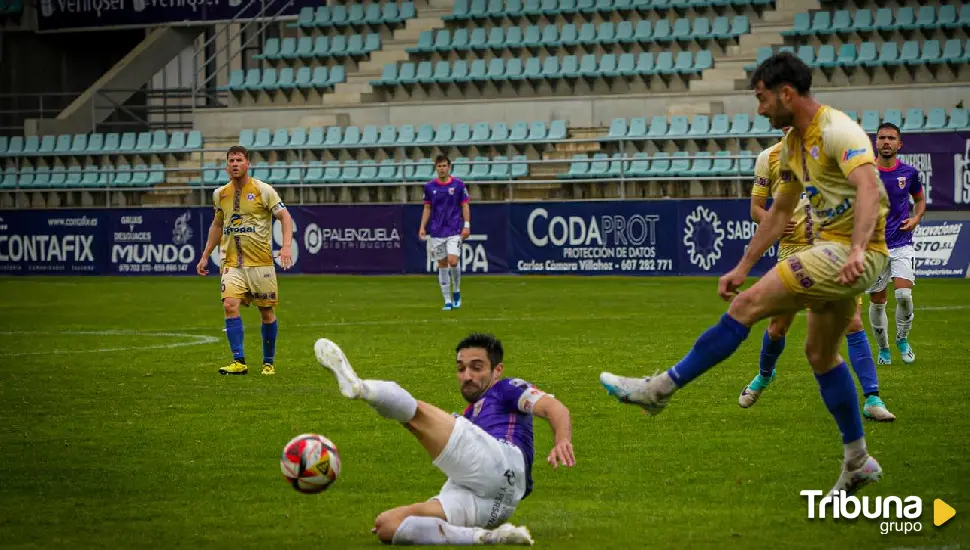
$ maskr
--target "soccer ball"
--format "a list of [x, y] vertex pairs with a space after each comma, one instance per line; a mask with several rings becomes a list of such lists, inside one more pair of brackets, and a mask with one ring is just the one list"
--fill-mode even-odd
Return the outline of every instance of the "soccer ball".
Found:
[[281, 468], [283, 475], [295, 490], [307, 494], [313, 494], [322, 492], [335, 482], [339, 474], [340, 468], [340, 458], [335, 445], [327, 438], [317, 434], [308, 433], [297, 436], [291, 440], [285, 445], [281, 459]]

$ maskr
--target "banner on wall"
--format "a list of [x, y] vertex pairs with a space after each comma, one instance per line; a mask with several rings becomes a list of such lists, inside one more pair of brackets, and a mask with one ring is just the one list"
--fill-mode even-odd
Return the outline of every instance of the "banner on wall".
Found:
[[970, 132], [943, 132], [939, 133], [903, 133], [902, 138], [903, 146], [898, 156], [901, 161], [914, 167], [919, 171], [919, 175], [927, 200], [927, 208], [931, 210], [970, 210]]
[[106, 273], [107, 211], [27, 211], [0, 211], [0, 273], [29, 275], [36, 274], [93, 275]]
[[321, 5], [307, 0], [295, 0], [291, 5], [284, 7], [286, 3], [280, 0], [38, 0], [38, 31], [73, 30], [85, 28], [95, 28], [145, 26], [186, 22], [200, 22], [226, 21], [236, 18], [253, 18], [259, 16], [264, 6], [268, 6], [261, 17], [270, 17], [277, 13], [282, 16], [297, 15], [302, 7]]
[[[462, 245], [460, 261], [465, 274], [670, 275], [720, 275], [735, 267], [757, 227], [750, 219], [747, 200], [672, 200], [646, 201], [550, 202], [502, 204], [479, 204], [472, 207], [472, 234]], [[192, 275], [201, 256], [214, 213], [210, 207], [113, 210], [0, 211], [0, 274]], [[352, 205], [344, 206], [289, 206], [294, 222], [291, 251], [296, 265], [287, 273], [425, 274], [435, 270], [424, 242], [417, 237], [422, 205]], [[970, 220], [925, 221], [914, 231], [915, 266], [918, 277], [970, 277]], [[776, 264], [777, 246], [771, 247], [750, 273], [759, 276]], [[274, 220], [272, 239], [274, 254], [282, 245], [282, 222]], [[216, 249], [209, 262], [209, 276], [219, 276], [221, 253]]]

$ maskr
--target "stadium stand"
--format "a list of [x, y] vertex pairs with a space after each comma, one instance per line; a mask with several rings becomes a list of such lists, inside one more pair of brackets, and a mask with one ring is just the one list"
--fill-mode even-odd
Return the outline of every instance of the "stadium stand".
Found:
[[[449, 10], [431, 9], [421, 0], [396, 3], [336, 3], [302, 10], [297, 18], [282, 25], [284, 32], [261, 43], [246, 67], [233, 69], [219, 90], [228, 96], [229, 106], [252, 109], [327, 105], [336, 98], [359, 106], [516, 98], [536, 102], [562, 97], [660, 93], [688, 102], [695, 91], [713, 90], [711, 80], [732, 94], [745, 88], [751, 71], [774, 51], [792, 51], [815, 69], [815, 88], [952, 83], [970, 80], [970, 3], [883, 3], [872, 0], [820, 3], [821, 9], [772, 16], [778, 0], [457, 0]], [[110, 201], [141, 202], [154, 190], [182, 190], [184, 202], [197, 202], [205, 190], [224, 183], [224, 146], [238, 142], [252, 150], [253, 175], [282, 188], [285, 199], [333, 201], [417, 200], [418, 184], [432, 177], [431, 159], [443, 152], [455, 160], [455, 174], [472, 183], [473, 197], [506, 199], [527, 189], [546, 189], [534, 197], [633, 197], [738, 196], [746, 194], [756, 154], [780, 136], [766, 120], [750, 112], [645, 112], [638, 116], [608, 118], [593, 126], [575, 124], [567, 114], [546, 120], [516, 119], [410, 124], [331, 124], [298, 127], [261, 124], [230, 136], [168, 131], [0, 137], [0, 201], [44, 206], [56, 201], [54, 192], [66, 192], [63, 205], [102, 199], [74, 196], [68, 191], [118, 191]], [[970, 113], [955, 102], [923, 108], [903, 104], [883, 110], [846, 111], [872, 133], [881, 121], [892, 121], [908, 132], [944, 132], [970, 129]]]

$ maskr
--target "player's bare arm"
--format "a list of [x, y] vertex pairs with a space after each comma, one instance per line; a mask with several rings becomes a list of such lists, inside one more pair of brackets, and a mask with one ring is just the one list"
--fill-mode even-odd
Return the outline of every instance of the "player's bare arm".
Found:
[[914, 230], [921, 220], [925, 213], [926, 203], [925, 193], [921, 190], [919, 193], [912, 195], [914, 202], [914, 211], [912, 216], [903, 221], [900, 227], [900, 230], [905, 231], [910, 231]]
[[776, 193], [772, 206], [763, 217], [749, 243], [745, 254], [735, 268], [720, 278], [718, 288], [718, 293], [723, 300], [730, 301], [736, 295], [736, 291], [743, 283], [749, 272], [768, 248], [781, 237], [792, 216], [801, 194], [795, 189], [783, 188]]
[[284, 270], [286, 270], [293, 266], [292, 247], [293, 221], [292, 217], [286, 208], [280, 208], [273, 213], [274, 217], [280, 221], [282, 226], [282, 247], [278, 256], [281, 265]]
[[421, 220], [418, 234], [420, 239], [426, 239], [426, 227], [428, 222], [430, 218], [431, 210], [431, 204], [425, 204], [423, 208]]
[[[750, 206], [750, 214], [752, 218], [756, 223], [760, 224], [769, 211], [766, 209], [767, 201], [767, 197], [752, 196]], [[782, 234], [782, 236], [788, 236], [793, 233], [796, 227], [796, 223], [790, 219], [786, 225]]]
[[200, 261], [197, 266], [197, 273], [200, 275], [207, 275], [208, 271], [207, 267], [209, 258], [211, 254], [220, 241], [223, 230], [223, 219], [221, 213], [217, 213], [210, 226], [205, 247], [201, 255]]
[[571, 467], [575, 465], [575, 461], [573, 449], [571, 442], [572, 433], [570, 413], [567, 407], [555, 398], [549, 395], [545, 395], [536, 402], [533, 410], [533, 414], [548, 421], [553, 432], [554, 440], [554, 445], [546, 461], [556, 469], [560, 465]]
[[871, 239], [878, 220], [880, 193], [880, 182], [873, 164], [864, 164], [852, 170], [847, 179], [850, 185], [856, 189], [856, 195], [854, 205], [854, 227], [852, 237], [850, 254], [839, 276], [839, 283], [846, 285], [853, 285], [864, 271], [864, 256], [867, 245]]
[[461, 233], [461, 238], [464, 239], [468, 238], [470, 231], [470, 206], [468, 202], [462, 203], [462, 215], [464, 223]]

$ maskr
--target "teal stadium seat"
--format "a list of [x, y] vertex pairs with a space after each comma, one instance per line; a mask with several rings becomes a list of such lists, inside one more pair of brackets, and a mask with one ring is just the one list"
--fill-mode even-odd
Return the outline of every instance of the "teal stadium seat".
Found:
[[712, 117], [711, 121], [711, 125], [708, 133], [710, 137], [725, 137], [729, 135], [731, 123], [729, 115], [725, 114], [717, 114]]
[[693, 138], [706, 138], [710, 132], [710, 118], [706, 115], [695, 115], [691, 121], [690, 128], [687, 135]]
[[856, 44], [852, 43], [845, 43], [840, 46], [838, 55], [834, 66], [845, 67], [853, 66], [856, 64], [857, 50]]
[[71, 149], [72, 142], [73, 136], [69, 134], [65, 134], [57, 136], [54, 147], [53, 153], [56, 155], [61, 155], [69, 153]]
[[280, 50], [280, 40], [277, 38], [269, 38], [264, 44], [264, 46], [261, 52], [253, 56], [253, 59], [261, 60], [262, 59], [274, 59], [278, 58]]
[[627, 133], [627, 123], [626, 119], [621, 118], [617, 118], [612, 120], [610, 125], [608, 137], [616, 139], [625, 137]]
[[879, 8], [876, 13], [875, 19], [873, 25], [873, 30], [878, 31], [888, 31], [895, 30], [894, 20], [894, 16], [892, 8]]
[[915, 24], [919, 29], [930, 30], [937, 27], [937, 19], [936, 6], [932, 5], [925, 5], [920, 7], [917, 13]]
[[407, 124], [400, 127], [397, 137], [397, 143], [400, 145], [414, 145], [416, 138], [416, 131], [414, 126], [410, 124]]
[[559, 176], [568, 179], [580, 179], [585, 178], [589, 171], [589, 160], [587, 154], [573, 154], [568, 172]]
[[657, 115], [651, 117], [649, 129], [647, 133], [647, 137], [652, 138], [662, 138], [666, 136], [668, 132], [668, 122], [666, 117]]
[[312, 145], [318, 147], [322, 144], [323, 128], [317, 127], [312, 128], [309, 137], [305, 127], [292, 128], [289, 132], [289, 149], [302, 149], [311, 146], [311, 136], [313, 141]]
[[932, 65], [941, 63], [942, 55], [940, 42], [937, 40], [928, 40], [923, 43], [922, 52], [919, 59], [907, 63], [912, 66], [927, 65]]
[[911, 7], [910, 6], [900, 8], [896, 11], [895, 24], [895, 29], [910, 30], [916, 30], [918, 26], [915, 21], [915, 10]]
[[880, 50], [879, 57], [874, 64], [875, 66], [886, 67], [899, 64], [899, 53], [897, 44], [894, 42], [884, 42]]
[[646, 117], [636, 117], [631, 119], [630, 120], [628, 130], [626, 135], [631, 138], [638, 139], [647, 137], [648, 127], [648, 122]]
[[735, 173], [735, 163], [734, 159], [729, 157], [733, 154], [729, 151], [717, 151], [715, 156], [711, 170], [712, 175], [723, 176], [728, 176]]
[[676, 138], [685, 137], [688, 135], [689, 127], [689, 119], [685, 116], [672, 116], [670, 119], [670, 125], [667, 132], [667, 138]]
[[800, 12], [795, 14], [794, 20], [792, 28], [782, 31], [781, 35], [788, 37], [794, 37], [812, 34], [811, 27], [811, 14], [808, 12]]
[[755, 117], [751, 128], [750, 133], [757, 135], [761, 135], [770, 134], [774, 133], [767, 118], [759, 115]]
[[884, 122], [890, 122], [898, 127], [902, 127], [903, 123], [903, 118], [902, 111], [898, 109], [889, 109], [884, 112], [883, 119]]
[[507, 124], [499, 122], [492, 127], [489, 142], [493, 144], [503, 144], [509, 141], [510, 130]]
[[970, 4], [963, 4], [960, 11], [959, 18], [955, 27], [962, 27], [965, 31], [970, 28]]
[[855, 13], [851, 27], [851, 30], [858, 32], [867, 33], [873, 31], [873, 18], [872, 11], [867, 9], [860, 9], [855, 11]]
[[944, 44], [940, 60], [940, 63], [954, 64], [962, 62], [963, 54], [963, 42], [959, 39], [947, 39]]
[[947, 129], [952, 130], [963, 130], [970, 127], [970, 112], [965, 108], [954, 108], [951, 112], [949, 121], [947, 125]]
[[881, 117], [879, 112], [874, 110], [864, 110], [862, 116], [861, 125], [867, 133], [875, 133], [881, 121]]
[[945, 128], [947, 123], [947, 117], [946, 110], [942, 108], [934, 108], [929, 110], [923, 128], [925, 130], [941, 130]]
[[918, 64], [920, 53], [919, 41], [911, 40], [903, 43], [898, 60], [898, 64], [907, 65]]
[[848, 10], [837, 10], [832, 17], [832, 23], [829, 32], [834, 34], [845, 33], [851, 29], [852, 23], [852, 16]]
[[867, 66], [872, 64], [878, 59], [878, 52], [877, 45], [873, 42], [863, 42], [859, 47], [858, 56], [854, 64]]
[[906, 112], [905, 118], [900, 130], [907, 131], [922, 131], [925, 124], [923, 110], [918, 108], [909, 108]]
[[812, 26], [811, 24], [810, 34], [826, 34], [830, 31], [831, 25], [831, 13], [826, 11], [819, 11], [814, 13], [812, 20]]

